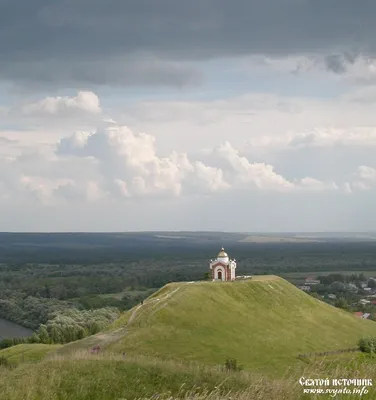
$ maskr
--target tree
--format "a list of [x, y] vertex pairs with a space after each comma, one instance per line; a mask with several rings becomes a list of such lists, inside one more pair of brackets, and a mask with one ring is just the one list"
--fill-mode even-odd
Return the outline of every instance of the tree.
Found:
[[376, 286], [376, 281], [374, 279], [370, 279], [368, 282], [368, 287], [373, 288], [375, 288]]
[[376, 317], [374, 313], [370, 313], [372, 314], [368, 317], [369, 320], [376, 321]]
[[38, 335], [41, 343], [49, 344], [50, 342], [50, 338], [47, 330], [45, 325], [41, 325], [38, 331]]
[[13, 346], [13, 340], [10, 338], [6, 338], [0, 341], [0, 349], [3, 349]]
[[51, 297], [51, 293], [49, 288], [47, 284], [46, 284], [44, 288], [44, 297], [49, 298]]
[[35, 331], [29, 339], [28, 338], [29, 343], [40, 343], [40, 339], [38, 334]]
[[345, 298], [341, 298], [337, 299], [335, 303], [334, 302], [335, 307], [340, 308], [345, 310], [349, 310], [349, 308], [350, 308], [348, 303]]
[[376, 349], [376, 338], [374, 337], [372, 338], [364, 338], [360, 339], [358, 343], [359, 349], [360, 351], [368, 353], [374, 353]]
[[62, 337], [59, 329], [58, 326], [54, 325], [53, 325], [50, 331], [50, 336], [52, 340], [53, 343], [62, 343]]
[[3, 356], [0, 356], [0, 367], [2, 366], [6, 367], [10, 367], [10, 364], [7, 358]]
[[367, 281], [367, 279], [363, 272], [359, 274], [359, 280], [362, 281]]

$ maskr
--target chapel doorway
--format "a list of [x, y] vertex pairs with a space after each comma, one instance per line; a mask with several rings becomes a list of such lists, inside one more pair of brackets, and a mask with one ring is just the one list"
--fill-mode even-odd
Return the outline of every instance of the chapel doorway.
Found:
[[222, 271], [218, 271], [218, 275], [216, 276], [218, 276], [218, 280], [222, 280]]

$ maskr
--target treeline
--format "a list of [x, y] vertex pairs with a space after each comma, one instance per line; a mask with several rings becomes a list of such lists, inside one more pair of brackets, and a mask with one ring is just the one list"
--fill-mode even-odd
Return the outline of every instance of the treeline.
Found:
[[337, 282], [346, 283], [352, 283], [356, 285], [357, 287], [361, 287], [361, 283], [366, 282], [370, 285], [372, 285], [368, 287], [372, 287], [376, 286], [376, 282], [374, 282], [365, 276], [364, 273], [354, 274], [348, 274], [335, 273], [327, 275], [319, 276], [316, 278], [319, 280], [322, 285], [332, 285], [332, 284]]
[[[105, 275], [103, 270], [99, 271], [100, 266], [113, 264], [125, 270], [133, 269], [134, 274], [128, 274], [129, 279], [135, 278], [145, 287], [157, 287], [156, 283], [146, 283], [147, 279], [158, 280], [159, 274], [153, 274], [156, 270], [163, 273], [163, 281], [171, 274], [171, 279], [177, 270], [182, 275], [190, 275], [206, 268], [208, 260], [215, 256], [220, 246], [224, 245], [229, 254], [239, 261], [238, 268], [244, 269], [244, 273], [319, 271], [364, 270], [376, 270], [376, 241], [365, 242], [344, 240], [339, 241], [296, 243], [238, 243], [246, 235], [201, 233], [190, 234], [190, 240], [165, 240], [157, 237], [152, 233], [142, 233], [138, 234], [67, 234], [63, 235], [53, 234], [0, 234], [0, 263], [7, 264], [14, 270], [25, 265], [58, 265], [55, 277], [68, 276], [72, 271], [72, 266], [86, 267], [91, 276], [99, 272], [102, 277], [109, 277], [112, 273], [111, 269], [106, 271], [110, 274]], [[145, 269], [152, 274], [144, 274]]]
[[107, 308], [115, 308], [119, 311], [124, 311], [131, 308], [153, 293], [155, 289], [140, 288], [138, 292], [125, 291], [121, 298], [112, 297], [108, 297], [100, 295], [91, 295], [64, 301], [52, 298], [30, 296], [20, 291], [13, 291], [7, 290], [0, 294], [0, 317], [31, 329], [36, 330], [41, 324], [45, 324], [50, 319], [52, 315], [64, 315], [68, 312], [73, 312], [76, 310], [91, 310]]
[[0, 341], [0, 348], [4, 348], [23, 343], [65, 344], [97, 333], [102, 330], [118, 318], [120, 313], [116, 308], [102, 308], [104, 309], [88, 310], [67, 309], [62, 312], [52, 313], [46, 323], [40, 325], [38, 329], [31, 337], [25, 338], [7, 338]]
[[3, 298], [2, 294], [5, 290], [16, 291], [21, 291], [28, 296], [48, 298], [54, 298], [60, 300], [68, 300], [74, 298], [81, 298], [86, 296], [102, 294], [109, 294], [123, 292], [126, 287], [131, 290], [143, 288], [159, 288], [169, 282], [201, 279], [207, 268], [206, 263], [200, 262], [189, 267], [183, 260], [175, 261], [142, 260], [142, 261], [126, 264], [117, 264], [109, 263], [91, 266], [62, 264], [56, 265], [35, 264], [15, 265], [0, 265], [0, 298]]
[[[65, 301], [75, 298], [82, 298], [97, 295], [123, 292], [125, 288], [159, 288], [171, 281], [188, 281], [202, 279], [208, 267], [208, 262], [218, 251], [222, 241], [207, 241], [204, 236], [200, 243], [183, 245], [183, 241], [155, 242], [147, 234], [131, 235], [112, 234], [90, 235], [50, 235], [43, 234], [35, 236], [25, 235], [3, 235], [4, 252], [0, 252], [2, 256], [14, 246], [14, 251], [0, 263], [0, 300], [4, 290], [21, 291], [26, 295], [34, 297], [51, 298]], [[238, 260], [237, 272], [239, 275], [278, 274], [290, 272], [317, 271], [376, 270], [376, 243], [348, 243], [258, 244], [236, 243], [228, 243], [229, 254]], [[51, 254], [51, 264], [38, 256]], [[32, 237], [37, 246], [28, 246], [27, 242]], [[83, 248], [78, 247], [81, 239]], [[71, 261], [65, 260], [68, 254]]]
[[148, 289], [143, 287], [139, 287], [137, 291], [125, 290], [121, 298], [109, 296], [98, 295], [94, 295], [84, 296], [76, 300], [80, 305], [86, 309], [93, 309], [109, 307], [115, 307], [122, 311], [130, 309], [148, 297], [155, 292], [155, 289]]
[[0, 317], [26, 327], [34, 330], [38, 328], [40, 324], [46, 323], [53, 313], [63, 313], [68, 309], [73, 308], [75, 304], [65, 301], [60, 301], [56, 299], [50, 299], [39, 297], [29, 296], [21, 291], [16, 291], [12, 292], [8, 290], [4, 292], [0, 295]]

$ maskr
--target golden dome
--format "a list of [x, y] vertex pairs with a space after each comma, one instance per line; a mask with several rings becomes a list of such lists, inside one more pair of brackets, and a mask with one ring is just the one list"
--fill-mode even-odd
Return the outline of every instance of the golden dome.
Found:
[[225, 252], [223, 247], [222, 247], [220, 252], [218, 253], [217, 257], [220, 258], [228, 257], [228, 254]]

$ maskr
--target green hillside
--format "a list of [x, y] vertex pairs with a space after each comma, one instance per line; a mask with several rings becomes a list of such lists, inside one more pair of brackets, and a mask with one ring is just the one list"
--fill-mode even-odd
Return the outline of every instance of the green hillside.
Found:
[[[371, 358], [360, 360], [359, 355], [347, 357], [341, 366], [336, 359], [321, 360], [308, 365], [298, 374], [289, 374], [282, 379], [269, 378], [256, 373], [243, 371], [230, 373], [218, 367], [207, 367], [203, 365], [178, 361], [163, 361], [147, 357], [125, 357], [107, 354], [93, 355], [85, 351], [61, 357], [57, 357], [32, 364], [21, 364], [16, 368], [0, 367], [0, 400], [116, 400], [251, 400], [309, 400], [315, 398], [310, 394], [303, 394], [303, 388], [296, 384], [300, 376], [319, 378], [326, 376], [352, 379], [356, 376], [376, 380], [375, 362]], [[339, 395], [334, 398], [344, 400], [352, 400], [359, 399], [359, 395]], [[374, 398], [374, 391], [371, 387], [366, 399]], [[316, 397], [322, 399], [333, 399], [333, 394]]]
[[38, 361], [43, 359], [46, 355], [55, 351], [63, 345], [34, 344], [20, 344], [15, 346], [8, 348], [0, 350], [0, 357], [5, 357], [9, 362], [14, 363], [33, 361]]
[[[87, 353], [44, 361], [30, 367], [30, 365], [22, 365], [14, 370], [0, 369], [0, 400], [22, 400], [26, 399], [35, 400], [60, 400], [64, 399], [85, 400], [114, 400], [157, 399], [156, 394], [164, 394], [163, 399], [170, 399], [169, 394], [175, 395], [182, 394], [187, 391], [202, 392], [206, 390], [212, 391], [220, 387], [220, 393], [224, 394], [232, 390], [242, 391], [255, 383], [261, 384], [262, 378], [250, 376], [246, 374], [235, 374], [231, 376], [215, 369], [181, 363], [166, 362], [140, 357], [124, 359], [120, 357], [108, 356], [91, 356]], [[292, 389], [292, 382], [285, 382], [282, 389], [289, 393]], [[266, 388], [265, 393], [276, 393], [278, 388]]]
[[[34, 364], [22, 363], [16, 368], [0, 367], [0, 400], [43, 399], [109, 400], [162, 399], [218, 400], [311, 399], [312, 395], [303, 395], [303, 389], [297, 383], [300, 376], [340, 378], [360, 376], [375, 379], [375, 357], [359, 353], [350, 353], [326, 357], [310, 358], [307, 364], [296, 358], [299, 353], [317, 352], [356, 347], [360, 337], [376, 336], [376, 322], [358, 319], [351, 314], [328, 305], [306, 294], [284, 280], [273, 275], [250, 280], [224, 283], [201, 282], [168, 284], [140, 305], [126, 313], [104, 332], [64, 346], [46, 345], [20, 345], [1, 351], [0, 355], [17, 362], [44, 359]], [[222, 368], [227, 358], [235, 358], [247, 371], [229, 373]], [[98, 343], [101, 347], [100, 355], [93, 355], [87, 350]], [[350, 400], [359, 396], [337, 395], [338, 399], [346, 398]], [[333, 398], [328, 395], [319, 398]]]
[[[278, 370], [283, 373], [286, 368], [297, 364], [296, 356], [301, 353], [328, 351], [347, 348], [356, 347], [359, 339], [365, 336], [376, 336], [376, 322], [358, 319], [349, 313], [333, 307], [311, 297], [284, 280], [274, 276], [266, 276], [244, 281], [218, 283], [208, 282], [169, 284], [149, 298], [142, 306], [123, 316], [113, 327], [118, 329], [101, 336], [103, 346], [112, 353], [138, 354], [200, 362], [213, 365], [222, 365], [227, 358], [234, 358], [247, 369], [258, 370], [265, 372]], [[120, 330], [121, 320], [128, 321], [128, 326]]]

